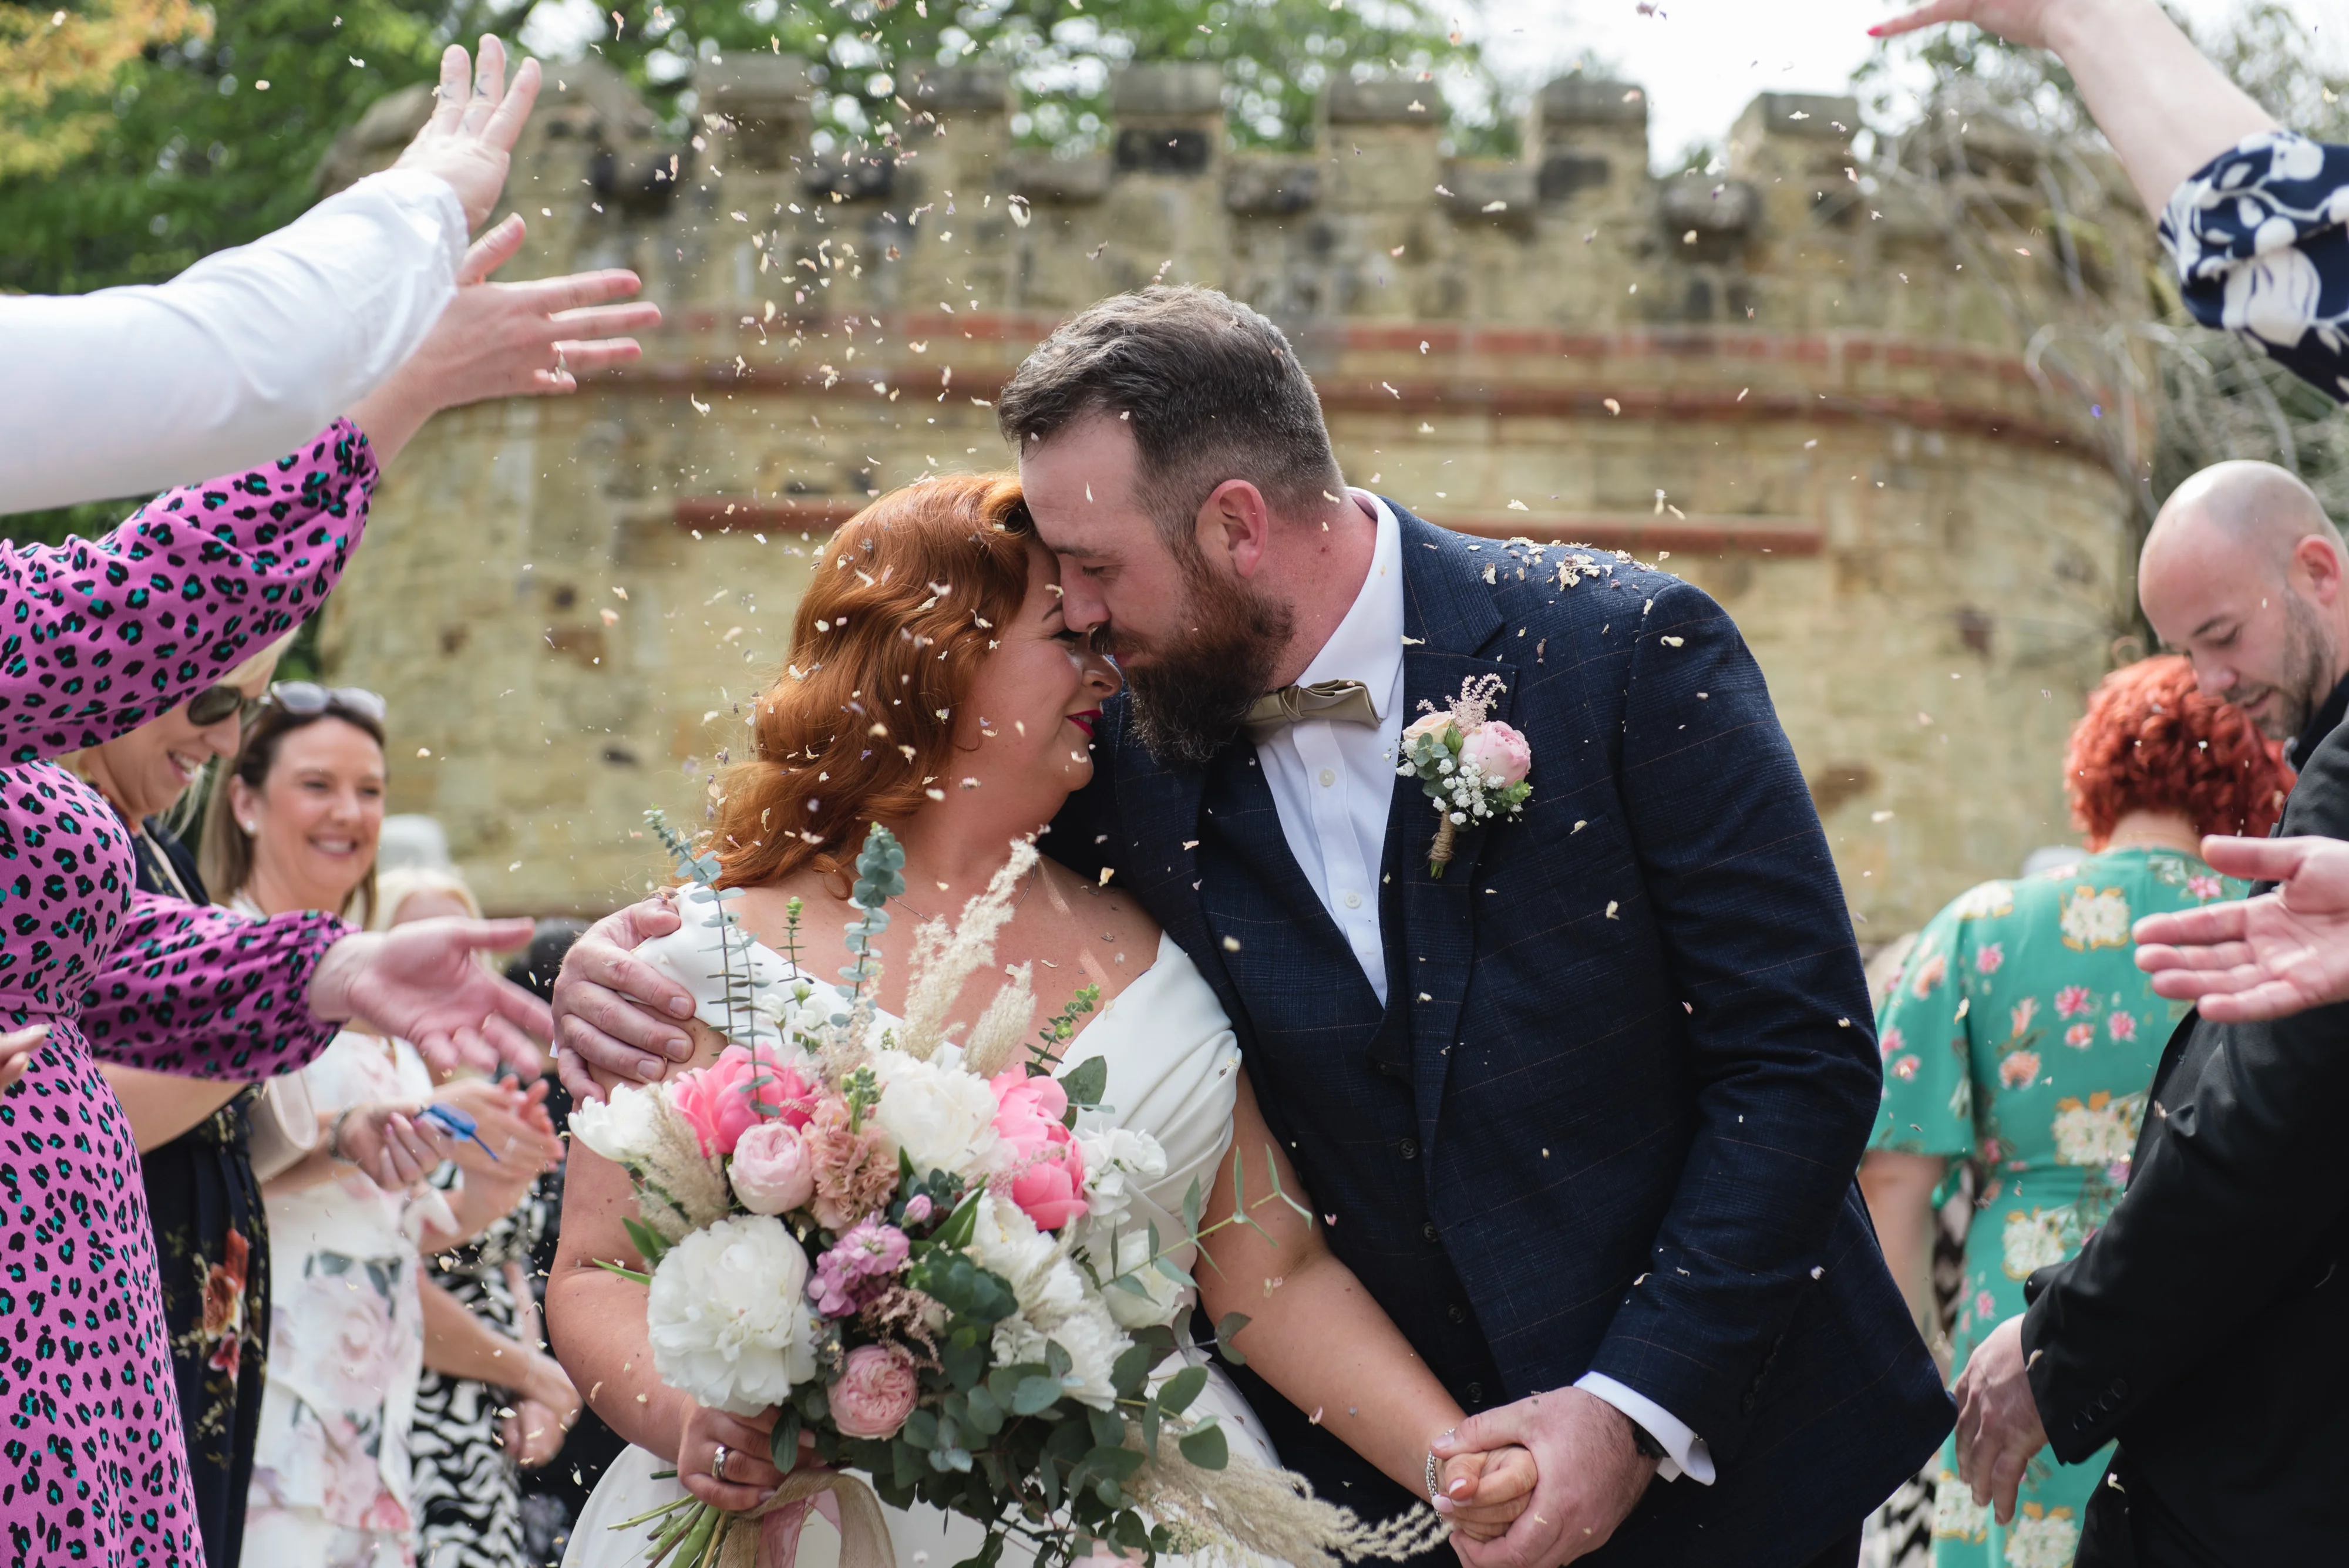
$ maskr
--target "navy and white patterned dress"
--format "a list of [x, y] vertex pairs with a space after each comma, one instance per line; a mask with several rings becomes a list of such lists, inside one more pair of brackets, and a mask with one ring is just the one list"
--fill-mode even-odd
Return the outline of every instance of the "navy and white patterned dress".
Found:
[[2321, 144], [2296, 133], [2279, 130], [2254, 134], [2195, 172], [2173, 194], [2161, 218], [2160, 234], [2176, 256], [2186, 306], [2203, 325], [2234, 332], [2334, 399], [2349, 402], [2349, 146]]

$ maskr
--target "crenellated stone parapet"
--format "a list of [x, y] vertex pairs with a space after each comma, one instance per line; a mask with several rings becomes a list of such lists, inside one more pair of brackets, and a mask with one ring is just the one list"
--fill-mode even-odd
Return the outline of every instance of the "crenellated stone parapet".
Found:
[[[647, 804], [689, 810], [714, 756], [742, 739], [736, 709], [780, 661], [807, 545], [882, 489], [932, 472], [1003, 466], [990, 401], [1010, 370], [1059, 318], [1104, 295], [1161, 279], [1220, 286], [1280, 320], [1313, 372], [1348, 475], [1455, 528], [1632, 549], [1691, 577], [1729, 605], [1760, 656], [1826, 820], [1865, 938], [1895, 934], [1964, 885], [2065, 834], [2057, 772], [2064, 732], [2128, 624], [2137, 507], [2127, 476], [2148, 435], [2130, 398], [2058, 350], [2149, 314], [2150, 226], [2115, 176], [2054, 218], [2040, 147], [1986, 119], [1904, 142], [1916, 179], [1859, 165], [1851, 98], [1766, 93], [1746, 109], [1713, 172], [1651, 175], [1643, 89], [1572, 76], [1537, 94], [1516, 160], [1453, 156], [1433, 83], [1341, 81], [1329, 92], [1309, 153], [1234, 151], [1214, 66], [1139, 66], [1112, 80], [1108, 133], [1088, 156], [1062, 159], [1015, 145], [1013, 83], [995, 67], [936, 67], [908, 79], [877, 149], [818, 151], [804, 64], [769, 53], [705, 64], [692, 133], [668, 137], [608, 72], [563, 66], [517, 158], [511, 198], [533, 226], [517, 274], [633, 265], [668, 316], [643, 360], [564, 401], [481, 407], [435, 421], [384, 486], [367, 562], [336, 597], [328, 635], [338, 674], [387, 691], [401, 741], [394, 805], [439, 814], [488, 902], [500, 909], [603, 908], [640, 885], [653, 861], [629, 835]], [[398, 113], [337, 152], [346, 178], [387, 159], [403, 137]], [[2015, 223], [2018, 244], [1983, 244], [1982, 213]]]

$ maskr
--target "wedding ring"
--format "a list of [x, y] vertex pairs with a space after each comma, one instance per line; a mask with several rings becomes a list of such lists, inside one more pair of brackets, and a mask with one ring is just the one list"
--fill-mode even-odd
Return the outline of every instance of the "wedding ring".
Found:
[[727, 1482], [726, 1467], [731, 1452], [727, 1445], [717, 1444], [710, 1474], [717, 1480], [722, 1482]]

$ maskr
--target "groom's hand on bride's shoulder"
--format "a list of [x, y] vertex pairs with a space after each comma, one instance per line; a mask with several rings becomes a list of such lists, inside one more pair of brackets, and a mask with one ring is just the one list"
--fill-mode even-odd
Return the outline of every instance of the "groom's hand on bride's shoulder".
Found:
[[1514, 1522], [1499, 1538], [1482, 1542], [1456, 1533], [1453, 1544], [1467, 1568], [1557, 1568], [1602, 1546], [1635, 1505], [1655, 1473], [1656, 1462], [1639, 1454], [1628, 1417], [1613, 1407], [1580, 1389], [1568, 1386], [1471, 1417], [1434, 1448], [1439, 1461], [1470, 1450], [1504, 1450], [1515, 1445], [1528, 1451], [1536, 1476], [1532, 1492]]
[[1438, 1480], [1442, 1496], [1435, 1505], [1458, 1534], [1478, 1543], [1496, 1540], [1524, 1512], [1539, 1477], [1532, 1453], [1522, 1446], [1512, 1445], [1496, 1450], [1456, 1453], [1444, 1465]]
[[553, 999], [558, 1073], [574, 1100], [605, 1100], [605, 1092], [593, 1075], [597, 1072], [625, 1082], [647, 1082], [661, 1078], [670, 1063], [690, 1060], [695, 1046], [681, 1023], [694, 1014], [694, 998], [683, 988], [633, 954], [635, 947], [678, 929], [679, 917], [669, 900], [655, 898], [624, 909], [594, 924], [570, 949], [555, 983]]

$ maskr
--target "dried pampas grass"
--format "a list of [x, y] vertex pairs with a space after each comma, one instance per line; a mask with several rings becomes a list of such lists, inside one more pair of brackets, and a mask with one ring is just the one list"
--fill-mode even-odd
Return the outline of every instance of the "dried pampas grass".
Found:
[[[1185, 1459], [1170, 1435], [1126, 1483], [1126, 1490], [1146, 1512], [1174, 1532], [1175, 1551], [1195, 1559], [1215, 1559], [1248, 1568], [1284, 1563], [1290, 1568], [1340, 1568], [1343, 1563], [1371, 1559], [1400, 1563], [1432, 1550], [1449, 1538], [1450, 1527], [1430, 1508], [1420, 1506], [1381, 1525], [1365, 1525], [1350, 1511], [1318, 1498], [1306, 1480], [1291, 1471], [1263, 1467], [1234, 1457], [1222, 1469], [1204, 1470]], [[1127, 1447], [1140, 1449], [1139, 1437], [1129, 1430]]]
[[1019, 882], [1036, 865], [1039, 853], [1031, 841], [1014, 842], [1009, 861], [994, 875], [985, 891], [967, 903], [959, 921], [950, 932], [943, 919], [929, 920], [917, 930], [908, 971], [909, 982], [904, 1021], [896, 1033], [895, 1048], [920, 1060], [928, 1060], [950, 1035], [949, 1013], [969, 976], [992, 961], [996, 936], [1011, 917]]

